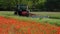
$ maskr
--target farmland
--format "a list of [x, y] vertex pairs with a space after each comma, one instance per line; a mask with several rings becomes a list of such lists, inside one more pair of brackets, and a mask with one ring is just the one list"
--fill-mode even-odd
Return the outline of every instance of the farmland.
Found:
[[[6, 11], [5, 13], [4, 11], [2, 12], [1, 10], [0, 15], [1, 16], [10, 17], [20, 20], [24, 20], [25, 21], [29, 20], [39, 22], [45, 22], [43, 23], [47, 22], [51, 24], [57, 23], [58, 26], [60, 26], [60, 19], [56, 19], [44, 18], [40, 19], [42, 18], [37, 18], [25, 17], [14, 15], [14, 12], [10, 12]], [[50, 16], [60, 18], [60, 12], [32, 12], [30, 13], [36, 14], [40, 16]]]
[[[14, 12], [2, 11], [0, 13], [0, 34], [60, 34], [60, 19], [56, 19], [44, 18], [36, 18], [28, 17], [24, 17], [16, 15], [14, 15]], [[46, 12], [32, 12], [31, 13], [45, 16], [49, 15], [47, 16], [58, 17], [56, 18], [60, 17], [60, 15], [59, 17], [60, 13], [58, 12], [48, 12], [50, 13]]]

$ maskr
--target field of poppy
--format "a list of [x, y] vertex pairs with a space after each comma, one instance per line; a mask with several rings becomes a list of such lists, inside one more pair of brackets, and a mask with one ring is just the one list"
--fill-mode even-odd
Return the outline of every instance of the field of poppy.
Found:
[[10, 18], [6, 18], [2, 16], [0, 16], [0, 34], [60, 34], [60, 27], [54, 26], [55, 25], [51, 25], [48, 23], [44, 24], [40, 23], [37, 23], [33, 21], [23, 21]]
[[[59, 23], [60, 23], [59, 21], [59, 19], [56, 19], [56, 20], [55, 19], [47, 19], [47, 18], [44, 18], [44, 19], [34, 18], [32, 19], [32, 18], [28, 18], [28, 17], [26, 18], [26, 17], [19, 17], [19, 16], [15, 16], [13, 15], [13, 12], [0, 12], [0, 34], [60, 34], [60, 26], [57, 26], [56, 24], [59, 24], [60, 25]], [[55, 25], [53, 25], [49, 23], [49, 20], [51, 20], [50, 22], [52, 22], [52, 20], [54, 21], [53, 24], [54, 24], [54, 22], [55, 22]], [[40, 21], [39, 23], [38, 21]], [[10, 14], [10, 13], [12, 13]], [[46, 21], [45, 21], [46, 20]], [[55, 20], [55, 21], [54, 20]], [[44, 21], [44, 22], [43, 21]], [[48, 22], [47, 22], [48, 21]]]

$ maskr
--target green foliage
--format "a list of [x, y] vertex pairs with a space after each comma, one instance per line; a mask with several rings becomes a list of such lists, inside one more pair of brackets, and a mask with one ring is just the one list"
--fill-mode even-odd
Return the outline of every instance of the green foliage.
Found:
[[37, 6], [39, 2], [39, 4], [43, 4], [45, 0], [0, 0], [0, 4], [2, 7], [8, 9], [6, 8], [11, 8], [16, 6], [16, 4], [26, 4], [30, 7], [33, 7], [31, 6], [36, 5]]
[[[25, 4], [29, 6], [29, 8], [41, 9], [44, 10], [45, 9], [46, 11], [46, 9], [49, 10], [60, 10], [60, 0], [0, 0], [0, 8], [6, 9], [9, 10], [7, 9], [11, 10], [14, 9], [17, 4]], [[47, 9], [47, 8], [48, 8], [49, 9]]]

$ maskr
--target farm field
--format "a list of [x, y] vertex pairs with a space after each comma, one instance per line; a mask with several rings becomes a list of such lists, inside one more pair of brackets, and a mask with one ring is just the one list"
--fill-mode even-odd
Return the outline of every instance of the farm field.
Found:
[[[6, 12], [8, 11], [4, 12], [5, 11], [2, 12], [1, 10], [0, 15], [0, 34], [60, 34], [60, 19], [56, 19], [44, 18], [36, 18], [28, 17], [24, 17], [16, 15], [14, 15], [14, 12]], [[50, 12], [49, 13], [47, 12], [39, 12], [41, 13], [37, 12], [32, 12], [32, 13], [46, 16], [48, 15], [49, 16], [54, 16], [55, 18], [55, 16], [60, 17], [59, 14], [60, 16], [60, 13], [58, 11], [57, 13], [53, 12], [54, 13]]]
[[[28, 21], [29, 20], [39, 22], [44, 22], [45, 23], [46, 22], [54, 25], [57, 24], [55, 25], [60, 26], [60, 19], [56, 19], [44, 18], [37, 18], [25, 17], [14, 15], [14, 12], [10, 12], [6, 11], [7, 12], [3, 11], [4, 12], [0, 11], [0, 16], [5, 16], [6, 18], [10, 17], [20, 20]], [[40, 16], [48, 16], [60, 18], [60, 12], [32, 12], [30, 13], [36, 14]]]

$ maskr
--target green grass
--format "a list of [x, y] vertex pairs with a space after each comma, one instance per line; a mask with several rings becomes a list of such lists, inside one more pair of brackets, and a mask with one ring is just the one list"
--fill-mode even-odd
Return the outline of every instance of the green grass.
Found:
[[[8, 18], [9, 17], [20, 20], [28, 21], [29, 20], [38, 22], [43, 23], [48, 23], [53, 24], [59, 26], [60, 26], [60, 19], [55, 19], [45, 18], [37, 18], [25, 17], [20, 16], [16, 15], [14, 15], [14, 12], [10, 12], [6, 11], [5, 13], [5, 11], [1, 11], [0, 14], [0, 16], [4, 16]], [[32, 12], [30, 13], [36, 14], [42, 16], [46, 16], [59, 17], [60, 18], [60, 12]]]

